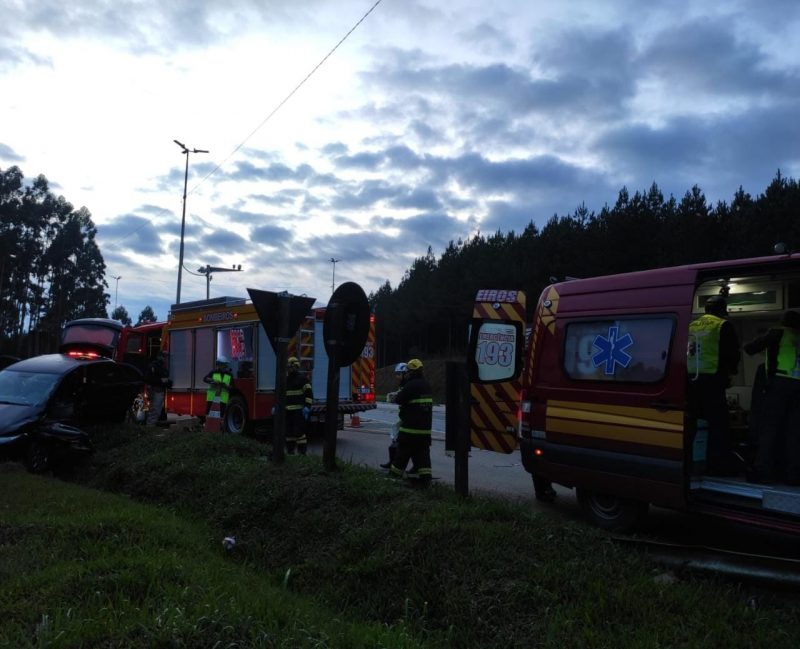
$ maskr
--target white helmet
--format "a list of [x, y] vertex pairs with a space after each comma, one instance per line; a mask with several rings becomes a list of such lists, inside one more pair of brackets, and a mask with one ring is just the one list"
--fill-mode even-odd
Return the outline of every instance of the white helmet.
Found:
[[408, 370], [407, 364], [401, 362], [396, 365], [394, 371], [395, 374], [402, 374], [407, 372]]

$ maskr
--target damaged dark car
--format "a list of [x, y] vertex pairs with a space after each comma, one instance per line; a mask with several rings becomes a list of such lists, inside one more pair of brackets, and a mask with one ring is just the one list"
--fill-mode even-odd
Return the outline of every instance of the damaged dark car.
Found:
[[0, 459], [22, 461], [30, 472], [39, 473], [74, 462], [92, 452], [92, 437], [82, 428], [104, 423], [124, 421], [135, 397], [141, 389], [142, 379], [140, 372], [131, 366], [95, 356], [74, 353], [43, 355], [15, 363], [0, 371]]

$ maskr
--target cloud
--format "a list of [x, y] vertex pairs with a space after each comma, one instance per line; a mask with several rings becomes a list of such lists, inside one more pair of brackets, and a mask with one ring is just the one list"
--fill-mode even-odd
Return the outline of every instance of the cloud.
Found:
[[293, 241], [293, 235], [291, 231], [278, 225], [268, 224], [264, 224], [256, 227], [251, 230], [250, 239], [251, 243], [257, 244], [271, 248], [285, 248]]
[[764, 52], [756, 44], [736, 37], [732, 31], [733, 26], [727, 28], [721, 25], [718, 19], [706, 18], [667, 28], [661, 31], [641, 56], [640, 62], [647, 71], [648, 76], [655, 76], [674, 93], [684, 96], [692, 93], [719, 98], [743, 97], [755, 100], [778, 96], [798, 97], [798, 68], [796, 64], [792, 70], [777, 70], [771, 67]]
[[104, 242], [103, 251], [108, 249], [129, 250], [137, 254], [149, 256], [160, 256], [164, 251], [160, 233], [149, 219], [132, 214], [125, 214], [117, 217], [106, 223], [98, 225], [98, 238]]
[[25, 158], [17, 153], [9, 146], [0, 142], [0, 159], [13, 163], [20, 162], [24, 162]]
[[206, 249], [219, 256], [228, 253], [244, 254], [251, 246], [250, 242], [237, 233], [226, 230], [218, 229], [200, 236], [200, 244]]

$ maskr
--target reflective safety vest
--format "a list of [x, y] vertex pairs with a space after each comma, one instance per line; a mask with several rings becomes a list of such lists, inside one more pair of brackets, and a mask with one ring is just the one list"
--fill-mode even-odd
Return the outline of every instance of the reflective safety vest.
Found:
[[687, 366], [689, 374], [716, 374], [719, 367], [720, 332], [725, 319], [709, 314], [705, 314], [692, 322], [689, 327], [689, 342], [687, 354]]
[[221, 404], [228, 404], [230, 393], [230, 386], [232, 379], [232, 375], [228, 372], [214, 371], [211, 376], [212, 382], [207, 390], [206, 398], [208, 402], [213, 401], [215, 397], [219, 394]]
[[[777, 357], [777, 367], [774, 374], [800, 380], [800, 331], [791, 328], [783, 327], [777, 327], [783, 331], [780, 341]], [[767, 358], [767, 368], [768, 376], [770, 373], [770, 361], [768, 353]]]

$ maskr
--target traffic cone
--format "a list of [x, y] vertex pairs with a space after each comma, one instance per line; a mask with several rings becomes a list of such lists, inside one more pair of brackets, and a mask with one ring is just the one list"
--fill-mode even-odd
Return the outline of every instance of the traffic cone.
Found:
[[351, 427], [355, 428], [360, 427], [360, 418], [358, 414], [359, 413], [355, 413], [351, 414]]
[[204, 432], [221, 432], [222, 424], [220, 404], [220, 400], [219, 396], [216, 396], [213, 401], [210, 409], [205, 419], [204, 428], [203, 427]]

